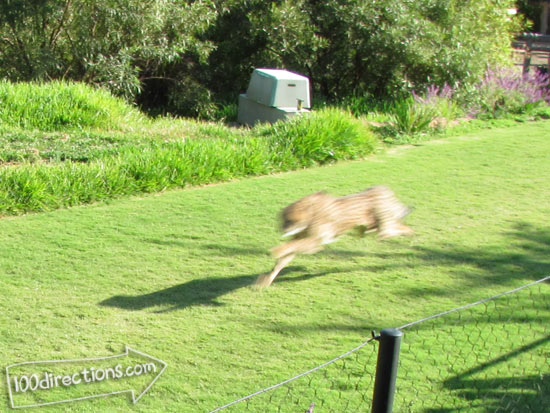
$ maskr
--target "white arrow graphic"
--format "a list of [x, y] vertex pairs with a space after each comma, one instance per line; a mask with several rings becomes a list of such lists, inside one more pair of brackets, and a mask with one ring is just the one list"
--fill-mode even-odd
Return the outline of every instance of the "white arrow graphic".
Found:
[[[159, 359], [125, 346], [125, 352], [121, 354], [102, 357], [62, 360], [31, 361], [13, 364], [6, 367], [6, 377], [11, 408], [15, 409], [35, 407], [115, 395], [125, 393], [130, 393], [134, 404], [138, 402], [141, 398], [152, 386], [162, 374], [167, 367], [167, 363]], [[90, 384], [102, 382], [103, 384], [134, 376], [155, 374], [147, 386], [136, 397], [136, 391], [129, 389], [110, 392], [103, 391], [98, 394], [94, 394], [78, 397], [35, 403], [16, 403], [17, 395], [27, 395], [35, 391], [40, 391], [42, 395], [47, 390], [56, 390], [59, 394], [59, 389], [68, 388], [75, 388], [82, 383], [89, 393], [90, 391]], [[58, 365], [75, 365], [79, 363], [87, 365], [85, 369], [78, 371], [74, 371], [70, 374], [57, 375], [51, 372]], [[148, 363], [129, 366], [124, 366], [120, 363], [125, 358], [130, 358], [132, 354], [136, 357], [148, 360]], [[94, 363], [104, 364], [111, 361], [118, 361], [119, 363], [112, 367], [106, 369], [93, 367]], [[33, 374], [17, 375], [18, 370], [28, 372], [32, 370]]]

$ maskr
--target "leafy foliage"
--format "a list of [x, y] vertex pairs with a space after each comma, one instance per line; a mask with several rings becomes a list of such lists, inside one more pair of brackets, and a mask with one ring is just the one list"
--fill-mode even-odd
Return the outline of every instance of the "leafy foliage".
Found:
[[390, 0], [329, 0], [321, 3], [309, 0], [267, 2], [258, 0], [157, 0], [146, 2], [135, 0], [53, 0], [35, 1], [11, 0], [0, 4], [0, 77], [16, 81], [25, 80], [74, 79], [106, 86], [113, 92], [154, 112], [177, 114], [209, 119], [215, 118], [224, 105], [235, 102], [237, 94], [245, 89], [253, 67], [282, 67], [302, 73], [310, 77], [315, 95], [326, 100], [340, 100], [349, 96], [369, 94], [380, 98], [405, 96], [412, 90], [421, 90], [431, 85], [471, 84], [480, 76], [488, 65], [493, 66], [508, 58], [511, 38], [520, 28], [516, 20], [505, 13], [515, 3], [511, 0]]
[[[383, 2], [372, 0], [332, 0], [320, 3], [306, 0], [274, 2], [270, 9], [260, 8], [248, 11], [249, 34], [263, 40], [251, 58], [250, 67], [256, 63], [287, 67], [306, 74], [312, 79], [315, 91], [328, 98], [342, 98], [351, 94], [369, 93], [378, 96], [395, 96], [413, 89], [419, 89], [434, 84], [439, 85], [472, 82], [482, 74], [487, 65], [502, 62], [509, 54], [511, 36], [520, 26], [506, 14], [506, 8], [513, 5], [512, 1], [493, 1], [391, 0]], [[262, 48], [265, 54], [257, 55]]]
[[199, 41], [197, 35], [207, 27], [215, 14], [208, 1], [195, 1], [157, 0], [153, 2], [144, 2], [137, 0], [53, 0], [35, 1], [16, 0], [0, 3], [0, 76], [13, 80], [42, 80], [63, 78], [82, 80], [106, 86], [116, 94], [132, 100], [140, 91], [147, 76], [162, 76], [163, 67], [181, 60], [186, 52], [196, 53], [199, 59], [204, 59], [212, 47], [208, 43]]
[[513, 114], [521, 114], [536, 110], [538, 107], [547, 106], [550, 102], [550, 75], [537, 71], [523, 74], [515, 70], [504, 68], [488, 69], [480, 81], [468, 88], [464, 88], [459, 98], [470, 113], [479, 117], [496, 118]]
[[430, 105], [423, 104], [416, 102], [412, 96], [410, 98], [401, 100], [394, 103], [392, 109], [390, 117], [389, 128], [393, 135], [412, 135], [427, 131], [431, 123], [435, 116], [435, 109]]

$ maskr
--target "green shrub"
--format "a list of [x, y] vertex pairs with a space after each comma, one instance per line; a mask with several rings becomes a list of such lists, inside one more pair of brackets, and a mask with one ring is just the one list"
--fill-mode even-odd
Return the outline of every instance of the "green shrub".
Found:
[[435, 117], [443, 118], [448, 122], [464, 115], [464, 111], [455, 98], [456, 88], [454, 88], [445, 83], [442, 87], [431, 85], [421, 94], [414, 92], [412, 93], [416, 104], [428, 107], [432, 109]]
[[396, 136], [401, 135], [413, 135], [428, 132], [430, 125], [436, 114], [436, 110], [433, 106], [416, 102], [412, 96], [409, 98], [397, 101], [392, 105], [390, 113], [390, 119], [388, 127], [391, 134]]
[[378, 118], [386, 118], [388, 113], [392, 111], [394, 101], [399, 99], [395, 98], [392, 100], [380, 100], [369, 94], [359, 95], [354, 95], [348, 96], [341, 100], [340, 105], [348, 110], [354, 115], [359, 117], [364, 116]]
[[507, 14], [505, 9], [514, 7], [514, 0], [419, 0], [413, 1], [391, 0], [328, 0], [321, 2], [302, 0], [268, 2], [236, 0], [217, 19], [214, 28], [206, 34], [216, 47], [209, 56], [209, 65], [204, 67], [205, 84], [223, 85], [224, 93], [232, 92], [234, 97], [245, 88], [252, 67], [284, 67], [310, 77], [314, 94], [330, 100], [340, 100], [348, 96], [368, 94], [383, 99], [399, 99], [412, 90], [422, 89], [432, 84], [442, 85], [446, 82], [451, 85], [475, 82], [488, 65], [509, 61], [512, 39], [520, 29], [519, 20]]
[[225, 104], [218, 104], [217, 109], [214, 115], [214, 119], [212, 119], [216, 121], [229, 122], [236, 122], [238, 117], [238, 105], [235, 103], [229, 103]]
[[505, 117], [510, 115], [527, 114], [535, 114], [550, 103], [550, 76], [538, 71], [523, 73], [515, 69], [503, 67], [505, 68], [489, 69], [477, 84], [462, 89], [460, 99], [463, 105], [467, 107], [471, 114], [487, 119]]
[[458, 102], [450, 98], [440, 98], [435, 102], [434, 107], [435, 112], [437, 117], [441, 117], [449, 121], [457, 119], [465, 115], [464, 109], [460, 106]]
[[319, 111], [297, 116], [285, 122], [278, 122], [273, 125], [257, 127], [255, 133], [268, 139], [270, 151], [274, 157], [274, 162], [285, 169], [296, 167], [309, 166], [316, 163], [323, 164], [340, 159], [354, 159], [374, 151], [376, 140], [366, 124], [349, 113], [333, 108], [327, 108]]
[[13, 83], [5, 81], [0, 81], [0, 124], [7, 126], [12, 126], [27, 129], [35, 129], [43, 131], [52, 131], [89, 128], [118, 129], [125, 125], [144, 120], [140, 113], [122, 100], [114, 97], [107, 90], [98, 89], [82, 83], [53, 82], [43, 83]]

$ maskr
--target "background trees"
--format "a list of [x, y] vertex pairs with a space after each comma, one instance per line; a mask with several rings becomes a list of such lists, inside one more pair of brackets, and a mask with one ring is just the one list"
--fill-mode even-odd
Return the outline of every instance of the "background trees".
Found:
[[337, 100], [354, 95], [371, 95], [378, 99], [399, 95], [412, 89], [420, 90], [429, 85], [464, 84], [477, 80], [487, 67], [509, 60], [511, 37], [521, 29], [518, 20], [505, 12], [515, 4], [512, 0], [329, 0], [282, 0], [267, 2], [260, 0], [153, 0], [145, 2], [138, 0], [5, 0], [0, 5], [0, 76], [14, 81], [60, 79], [80, 80], [104, 86], [149, 110], [209, 118], [214, 117], [218, 103], [236, 102], [237, 95], [245, 89], [253, 67], [265, 66], [285, 68], [306, 74], [311, 79], [315, 97], [327, 100]]
[[117, 95], [121, 95], [131, 100], [141, 93], [149, 77], [162, 77], [167, 67], [182, 62], [186, 53], [193, 53], [199, 61], [207, 56], [213, 46], [206, 41], [201, 40], [196, 36], [215, 21], [216, 13], [209, 1], [154, 0], [145, 2], [140, 0], [5, 0], [0, 5], [0, 76], [14, 81], [29, 80], [68, 79], [81, 80], [106, 86]]

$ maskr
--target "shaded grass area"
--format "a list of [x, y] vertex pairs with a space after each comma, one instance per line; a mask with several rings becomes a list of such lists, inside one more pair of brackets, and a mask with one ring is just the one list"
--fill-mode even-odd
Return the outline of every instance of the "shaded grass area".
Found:
[[[130, 405], [124, 395], [41, 408], [46, 411], [109, 412], [205, 412], [232, 400], [293, 376], [347, 351], [370, 336], [370, 330], [396, 326], [501, 292], [549, 274], [548, 180], [550, 176], [548, 122], [539, 122], [395, 148], [366, 161], [343, 162], [326, 166], [165, 193], [0, 220], [0, 277], [4, 298], [0, 303], [0, 350], [2, 366], [24, 361], [79, 358], [121, 353], [125, 344], [165, 361], [169, 367], [138, 405]], [[298, 257], [266, 291], [260, 292], [248, 287], [258, 275], [269, 271], [274, 263], [267, 250], [279, 242], [276, 217], [280, 209], [301, 196], [323, 189], [335, 195], [353, 193], [375, 184], [388, 184], [404, 202], [416, 208], [406, 221], [417, 231], [412, 237], [379, 242], [371, 237], [360, 239], [348, 235], [318, 254]], [[321, 388], [336, 412], [351, 399], [351, 406], [362, 406], [372, 393], [368, 378], [372, 368], [351, 363], [350, 369], [327, 374]], [[440, 404], [422, 407], [442, 410], [454, 406], [450, 401], [471, 399], [469, 376], [459, 376], [476, 364], [476, 358], [466, 351], [466, 363], [443, 385]], [[289, 398], [286, 391], [258, 399], [259, 407], [282, 403], [281, 411], [304, 411], [318, 394], [307, 378]], [[408, 383], [425, 383], [423, 360], [431, 354], [422, 337], [410, 341], [420, 357], [409, 370]], [[522, 305], [511, 314], [513, 324], [529, 321], [538, 331], [545, 328], [550, 315], [543, 307], [537, 314]], [[529, 354], [538, 370], [524, 366], [519, 378], [545, 373], [546, 345]], [[431, 390], [413, 386], [401, 390], [399, 400], [409, 401]], [[365, 382], [359, 393], [347, 376], [360, 377], [365, 370]], [[514, 369], [496, 373], [496, 379], [518, 374]], [[490, 340], [506, 342], [510, 333], [499, 333]], [[370, 346], [358, 363], [369, 363]], [[1, 392], [0, 404], [7, 406], [7, 393]], [[6, 389], [5, 376], [0, 377], [1, 386]], [[498, 386], [498, 379], [485, 386]], [[244, 405], [229, 411], [243, 411]], [[456, 390], [452, 397], [443, 392]]]

